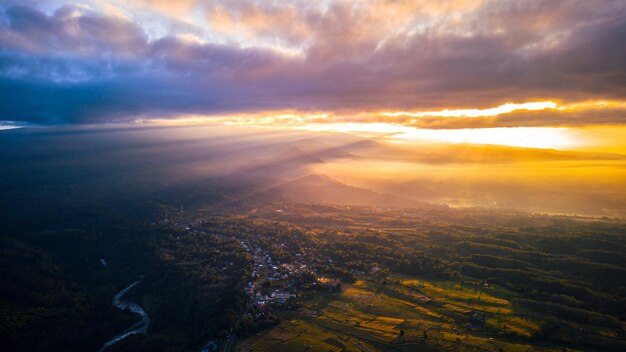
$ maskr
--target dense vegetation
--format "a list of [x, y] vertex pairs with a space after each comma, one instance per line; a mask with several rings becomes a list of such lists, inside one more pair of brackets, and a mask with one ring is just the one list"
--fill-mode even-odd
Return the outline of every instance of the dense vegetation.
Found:
[[[313, 220], [326, 214], [336, 220], [331, 226], [323, 225], [317, 238], [324, 240], [328, 249], [342, 266], [368, 271], [372, 266], [380, 266], [394, 272], [439, 279], [476, 280], [505, 288], [519, 295], [512, 300], [520, 314], [539, 314], [543, 320], [542, 329], [535, 334], [537, 341], [591, 348], [619, 350], [625, 346], [623, 324], [626, 317], [626, 265], [626, 228], [623, 223], [592, 220], [483, 211], [450, 211], [432, 213], [416, 212], [399, 215], [389, 211], [368, 208], [347, 210], [336, 207], [310, 205], [280, 204], [275, 207], [290, 210], [288, 214], [277, 214], [269, 209], [261, 215], [277, 220], [300, 224], [313, 229]], [[607, 335], [605, 328], [613, 332]], [[329, 231], [338, 228], [342, 231]]]
[[[0, 142], [3, 152], [0, 157], [0, 344], [8, 351], [95, 351], [109, 339], [133, 325], [138, 317], [112, 307], [112, 296], [143, 276], [143, 280], [126, 297], [146, 309], [152, 321], [147, 335], [135, 335], [113, 346], [112, 350], [165, 351], [198, 350], [208, 341], [223, 340], [229, 335], [247, 336], [277, 324], [280, 309], [297, 313], [316, 298], [327, 294], [339, 296], [344, 288], [362, 282], [373, 293], [385, 292], [392, 298], [414, 297], [425, 288], [401, 282], [415, 280], [436, 280], [446, 293], [455, 285], [469, 285], [473, 289], [487, 285], [505, 290], [513, 316], [532, 319], [532, 337], [507, 331], [503, 337], [529, 345], [604, 350], [625, 350], [623, 328], [626, 317], [626, 225], [618, 220], [534, 215], [500, 210], [450, 209], [444, 206], [423, 206], [418, 209], [314, 204], [249, 194], [276, 183], [276, 176], [299, 167], [282, 163], [235, 175], [191, 176], [185, 166], [201, 162], [218, 163], [227, 150], [258, 155], [254, 146], [233, 143], [214, 150], [195, 148], [193, 154], [182, 144], [162, 154], [147, 151], [157, 143], [136, 130], [118, 142], [107, 142], [103, 134], [81, 130], [71, 137], [57, 132], [35, 137], [18, 133]], [[242, 241], [268, 255], [281, 274], [296, 260], [307, 267], [286, 279], [263, 284], [260, 292], [266, 295], [275, 290], [289, 290], [297, 296], [284, 304], [252, 309], [245, 288], [252, 280], [253, 264], [250, 251], [242, 246]], [[230, 138], [223, 136], [209, 141], [215, 147]], [[317, 178], [324, 187], [337, 184]], [[503, 331], [485, 329], [484, 333], [498, 334]], [[284, 149], [277, 145], [268, 156]], [[182, 204], [187, 212], [176, 217]], [[171, 221], [162, 222], [167, 212]]]
[[[207, 341], [223, 339], [235, 326], [243, 336], [275, 324], [275, 317], [269, 312], [262, 321], [253, 319], [262, 311], [251, 311], [241, 316], [249, 300], [243, 291], [252, 271], [251, 254], [242, 248], [243, 241], [266, 251], [279, 264], [290, 264], [300, 253], [311, 269], [291, 281], [304, 293], [318, 277], [329, 277], [345, 284], [376, 271], [381, 278], [393, 273], [438, 280], [479, 280], [517, 293], [512, 302], [520, 313], [540, 314], [543, 324], [530, 340], [600, 349], [618, 349], [624, 346], [622, 324], [626, 318], [625, 249], [624, 224], [548, 217], [530, 218], [521, 214], [496, 214], [491, 217], [454, 211], [395, 215], [391, 212], [368, 208], [344, 210], [329, 206], [298, 205], [291, 203], [277, 205], [286, 212], [258, 212], [253, 216], [218, 215], [200, 212], [184, 217], [184, 221], [197, 223], [192, 230], [151, 222], [119, 222], [115, 225], [84, 223], [81, 228], [44, 231], [36, 229], [2, 237], [1, 255], [2, 313], [0, 337], [9, 350], [95, 350], [109, 338], [129, 327], [137, 317], [115, 309], [110, 304], [112, 295], [142, 275], [142, 283], [128, 296], [148, 310], [153, 322], [147, 337], [134, 336], [113, 347], [118, 350], [162, 351], [197, 350]], [[315, 208], [317, 216], [327, 214], [336, 218], [339, 223], [314, 225], [308, 209]], [[465, 216], [471, 216], [475, 224], [465, 224]], [[99, 261], [100, 257], [108, 260], [106, 268]]]

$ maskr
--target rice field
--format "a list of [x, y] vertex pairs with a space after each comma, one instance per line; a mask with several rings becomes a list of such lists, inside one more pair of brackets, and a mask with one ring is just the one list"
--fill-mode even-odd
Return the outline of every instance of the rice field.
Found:
[[386, 351], [502, 351], [506, 352], [529, 351], [562, 351], [556, 348], [532, 346], [528, 339], [539, 327], [539, 323], [531, 318], [518, 314], [511, 304], [512, 294], [500, 288], [454, 281], [438, 282], [398, 276], [386, 283], [371, 279], [364, 278], [350, 285], [346, 285], [340, 293], [326, 293], [304, 303], [304, 307], [295, 312], [283, 313], [285, 317], [280, 325], [238, 342], [236, 351], [359, 351], [363, 352]]

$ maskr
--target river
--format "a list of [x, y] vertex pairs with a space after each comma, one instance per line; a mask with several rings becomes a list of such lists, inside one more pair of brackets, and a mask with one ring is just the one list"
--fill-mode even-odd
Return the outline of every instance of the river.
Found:
[[137, 314], [141, 316], [141, 320], [130, 327], [130, 329], [114, 337], [103, 345], [97, 352], [101, 352], [131, 335], [140, 334], [146, 334], [150, 323], [150, 318], [143, 308], [136, 303], [123, 300], [123, 296], [134, 287], [141, 282], [141, 280], [137, 280], [115, 295], [112, 302], [115, 307], [122, 310], [129, 310], [133, 313]]

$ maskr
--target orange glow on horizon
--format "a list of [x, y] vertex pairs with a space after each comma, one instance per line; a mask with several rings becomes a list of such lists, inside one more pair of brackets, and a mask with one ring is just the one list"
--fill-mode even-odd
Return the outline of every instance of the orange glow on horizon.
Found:
[[[334, 132], [354, 134], [365, 138], [381, 138], [391, 143], [412, 144], [428, 143], [498, 145], [516, 147], [567, 150], [587, 150], [599, 152], [626, 153], [626, 144], [622, 139], [626, 127], [621, 125], [611, 126], [577, 126], [573, 127], [555, 126], [520, 126], [435, 129], [419, 128], [409, 124], [422, 117], [467, 118], [491, 117], [523, 110], [531, 111], [554, 110], [565, 112], [586, 110], [609, 109], [626, 109], [626, 102], [618, 101], [587, 101], [564, 104], [560, 104], [550, 101], [537, 101], [539, 102], [509, 103], [486, 109], [445, 109], [433, 111], [409, 112], [379, 112], [349, 113], [281, 111], [270, 111], [258, 113], [240, 114], [221, 116], [187, 115], [174, 119], [144, 119], [136, 122], [164, 125], [188, 125], [215, 124], [256, 127], [276, 129], [291, 129], [318, 132]], [[405, 122], [397, 119], [384, 121], [388, 118], [408, 116], [412, 119]]]
[[427, 116], [450, 117], [468, 117], [491, 116], [496, 116], [501, 114], [508, 113], [518, 110], [527, 110], [532, 111], [548, 109], [553, 109], [557, 107], [556, 103], [549, 101], [542, 102], [533, 102], [517, 104], [513, 103], [504, 104], [497, 107], [485, 109], [447, 109], [436, 111], [414, 112], [385, 112], [380, 115], [387, 116], [400, 116], [423, 117]]

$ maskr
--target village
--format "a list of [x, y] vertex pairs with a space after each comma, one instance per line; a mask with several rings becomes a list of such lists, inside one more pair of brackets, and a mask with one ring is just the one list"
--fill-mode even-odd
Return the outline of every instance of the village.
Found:
[[[342, 284], [340, 279], [332, 277], [328, 272], [335, 270], [333, 260], [328, 258], [318, 250], [308, 247], [299, 248], [299, 252], [293, 254], [293, 259], [287, 262], [272, 257], [272, 252], [293, 252], [293, 248], [289, 248], [286, 243], [272, 243], [272, 248], [267, 248], [267, 243], [263, 243], [264, 236], [260, 234], [243, 239], [235, 235], [226, 235], [219, 233], [207, 233], [203, 228], [204, 220], [199, 217], [192, 217], [184, 212], [182, 205], [179, 211], [165, 214], [164, 218], [153, 223], [158, 226], [175, 229], [184, 233], [195, 234], [204, 234], [214, 236], [220, 239], [236, 241], [244, 251], [248, 253], [251, 259], [251, 268], [249, 278], [245, 287], [245, 293], [249, 299], [249, 309], [261, 312], [254, 315], [259, 319], [269, 306], [282, 306], [282, 308], [296, 304], [298, 298], [305, 292], [340, 289]], [[360, 276], [365, 275], [365, 271], [353, 269], [348, 274]], [[227, 263], [221, 270], [226, 270], [234, 263]], [[374, 266], [374, 272], [380, 269]]]

